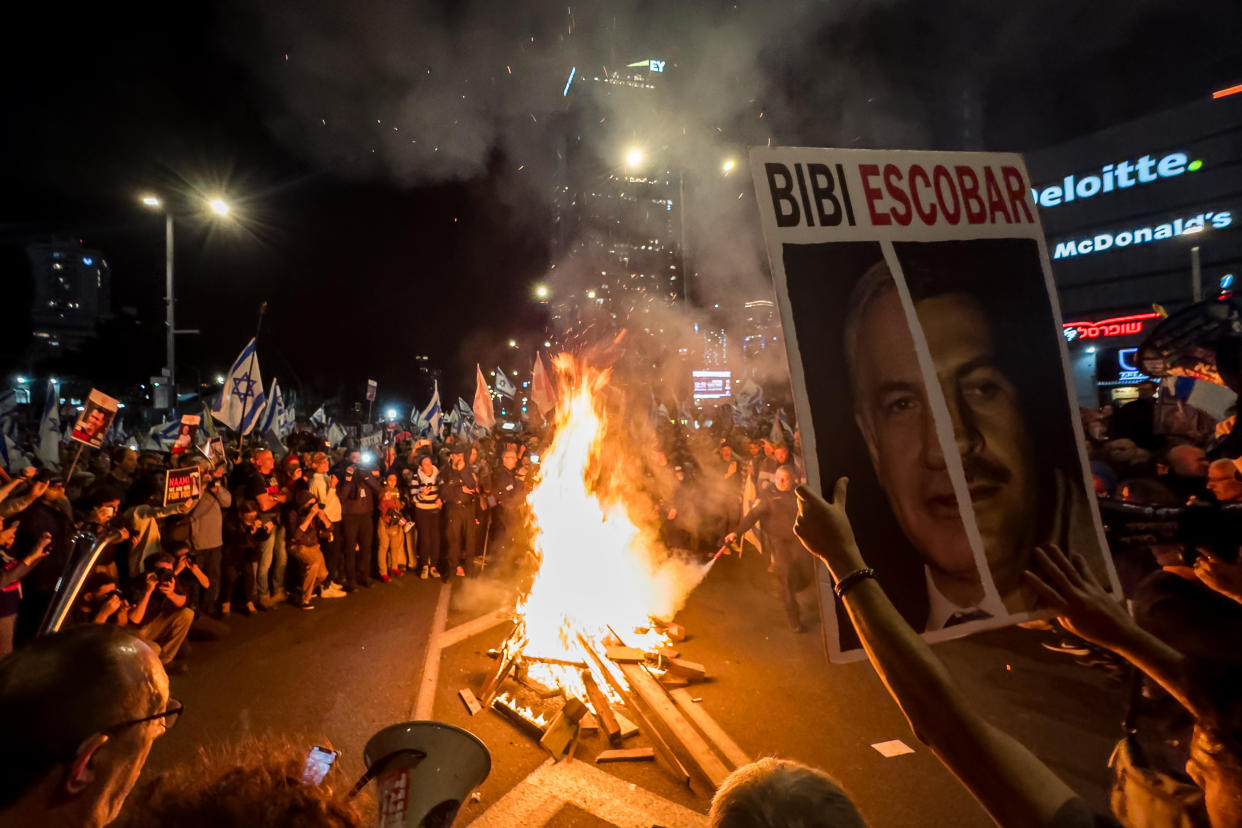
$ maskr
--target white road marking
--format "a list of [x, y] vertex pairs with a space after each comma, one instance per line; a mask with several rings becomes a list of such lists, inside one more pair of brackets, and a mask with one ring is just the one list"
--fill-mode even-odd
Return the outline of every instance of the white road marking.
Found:
[[439, 637], [439, 646], [442, 650], [483, 632], [511, 619], [511, 610], [506, 609], [484, 615], [443, 632]]
[[580, 760], [556, 762], [549, 759], [470, 824], [470, 828], [507, 828], [517, 825], [533, 828], [546, 824], [568, 803], [620, 828], [650, 828], [654, 824], [671, 828], [703, 828], [708, 824], [706, 816], [597, 769]]
[[442, 646], [441, 639], [447, 620], [451, 590], [451, 582], [443, 584], [440, 591], [434, 616], [418, 694], [412, 715], [413, 720], [428, 720], [432, 718], [440, 668]]

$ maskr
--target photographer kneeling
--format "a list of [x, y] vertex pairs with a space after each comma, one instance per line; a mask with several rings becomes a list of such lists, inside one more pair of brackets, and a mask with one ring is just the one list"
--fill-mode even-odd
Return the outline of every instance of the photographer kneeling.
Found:
[[189, 608], [187, 595], [178, 588], [175, 567], [176, 563], [172, 555], [162, 552], [150, 556], [144, 563], [145, 574], [133, 580], [130, 586], [128, 621], [136, 635], [150, 644], [158, 646], [160, 659], [169, 674], [183, 673], [187, 669], [184, 662], [173, 663], [193, 624], [194, 612]]
[[[174, 571], [177, 589], [187, 597], [186, 607], [195, 613], [189, 637], [195, 640], [218, 641], [228, 635], [230, 629], [228, 625], [196, 609], [202, 605], [202, 596], [209, 591], [213, 583], [198, 562], [197, 554], [192, 551], [190, 545], [184, 542], [175, 542], [169, 546], [168, 552], [174, 557]], [[188, 654], [183, 647], [183, 657]]]

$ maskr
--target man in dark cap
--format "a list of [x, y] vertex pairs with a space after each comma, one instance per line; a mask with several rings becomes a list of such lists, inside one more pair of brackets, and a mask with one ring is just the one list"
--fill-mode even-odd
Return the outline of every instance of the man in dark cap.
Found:
[[479, 489], [479, 483], [474, 472], [466, 460], [468, 450], [462, 443], [455, 443], [450, 449], [449, 467], [442, 474], [440, 491], [446, 507], [446, 541], [445, 558], [441, 571], [442, 580], [447, 581], [452, 573], [464, 578], [472, 568], [477, 531], [476, 515]]
[[152, 649], [136, 637], [112, 625], [87, 624], [36, 640], [0, 661], [0, 708], [10, 712], [5, 724], [4, 750], [0, 752], [0, 828], [23, 826], [103, 826], [113, 821], [137, 780], [155, 738], [173, 725], [182, 706], [168, 697], [168, 677]]

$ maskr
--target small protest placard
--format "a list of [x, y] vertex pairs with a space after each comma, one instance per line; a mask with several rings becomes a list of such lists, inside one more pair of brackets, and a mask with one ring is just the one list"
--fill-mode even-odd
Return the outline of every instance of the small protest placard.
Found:
[[101, 447], [119, 408], [118, 401], [96, 389], [92, 389], [73, 427], [70, 439], [94, 448]]
[[201, 495], [201, 472], [197, 466], [183, 468], [169, 469], [166, 474], [163, 503], [165, 506], [183, 503]]
[[176, 440], [171, 449], [171, 455], [177, 455], [187, 452], [194, 446], [196, 433], [201, 421], [201, 415], [185, 414], [180, 417], [180, 429]]

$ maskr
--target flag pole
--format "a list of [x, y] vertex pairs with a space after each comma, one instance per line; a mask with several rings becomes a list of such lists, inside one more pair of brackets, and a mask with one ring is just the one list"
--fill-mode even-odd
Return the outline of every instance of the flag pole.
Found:
[[[267, 305], [267, 301], [262, 301], [259, 308], [258, 317], [254, 339], [254, 347], [247, 368], [247, 376], [249, 376], [253, 366], [254, 362], [257, 358], [257, 347], [263, 319]], [[244, 426], [248, 401], [248, 397], [244, 397], [239, 428], [238, 450], [240, 455], [243, 447], [245, 434], [241, 427]]]

